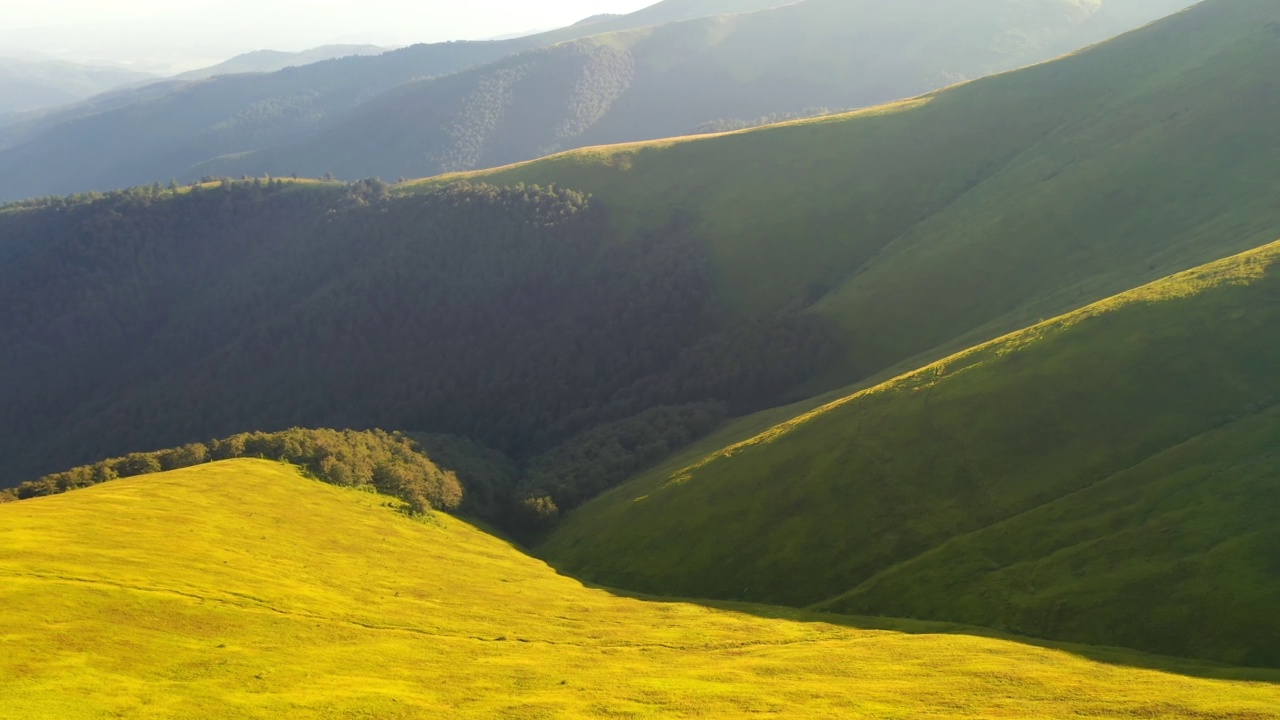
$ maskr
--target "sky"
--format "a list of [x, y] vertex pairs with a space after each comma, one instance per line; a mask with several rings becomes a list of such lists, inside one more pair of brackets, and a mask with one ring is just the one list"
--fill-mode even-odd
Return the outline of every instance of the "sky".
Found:
[[560, 27], [595, 14], [633, 12], [658, 0], [0, 0], [0, 56], [46, 56], [70, 60], [122, 64], [149, 71], [178, 72], [214, 63], [253, 49], [300, 50], [332, 43], [364, 43], [392, 46], [460, 39], [481, 39]]

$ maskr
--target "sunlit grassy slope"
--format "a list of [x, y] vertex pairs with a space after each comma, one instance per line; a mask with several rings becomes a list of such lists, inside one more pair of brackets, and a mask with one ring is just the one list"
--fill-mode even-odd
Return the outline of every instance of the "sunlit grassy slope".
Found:
[[1162, 652], [1253, 664], [1280, 665], [1280, 523], [1280, 434], [1280, 247], [1280, 242], [1176, 276], [994, 341], [800, 416], [695, 461], [682, 470], [650, 473], [576, 511], [542, 548], [555, 563], [607, 584], [659, 593], [752, 600], [992, 624], [1038, 636], [1116, 643]]
[[752, 606], [712, 607], [622, 597], [566, 579], [506, 544], [455, 519], [418, 522], [382, 507], [383, 498], [308, 481], [287, 466], [244, 459], [109, 483], [73, 493], [0, 507], [0, 718], [195, 717], [208, 718], [633, 717], [759, 717], [1280, 718], [1280, 676], [1197, 666], [1110, 651], [1045, 649], [1006, 639], [965, 635], [956, 627], [882, 623], [881, 630], [826, 623], [818, 616]]
[[954, 350], [1280, 236], [1274, 197], [1280, 192], [1280, 93], [1273, 69], [1280, 66], [1280, 5], [1272, 0], [1210, 0], [1178, 15], [1066, 58], [872, 110], [728, 135], [589, 149], [494, 171], [427, 180], [409, 189], [466, 179], [500, 183], [555, 183], [593, 193], [615, 207], [622, 238], [634, 227], [658, 225], [676, 211], [687, 214], [710, 250], [721, 293], [741, 313], [763, 313], [805, 298], [822, 297], [814, 309], [843, 327], [849, 355], [814, 391], [838, 386], [943, 345]]

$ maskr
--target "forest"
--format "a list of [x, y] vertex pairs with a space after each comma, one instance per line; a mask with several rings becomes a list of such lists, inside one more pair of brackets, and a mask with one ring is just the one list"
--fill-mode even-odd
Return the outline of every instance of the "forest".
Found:
[[495, 522], [519, 516], [526, 499], [543, 497], [568, 509], [710, 431], [721, 419], [787, 401], [794, 386], [821, 370], [838, 351], [834, 331], [798, 306], [769, 317], [735, 318], [715, 298], [703, 249], [680, 212], [623, 240], [616, 239], [608, 206], [578, 192], [548, 187], [461, 185], [419, 196], [396, 198], [376, 179], [350, 185], [262, 179], [161, 187], [25, 202], [0, 209], [0, 301], [13, 310], [0, 321], [0, 471], [7, 487], [81, 463], [141, 449], [171, 447], [252, 430], [277, 431], [292, 427], [378, 428], [467, 438], [476, 453], [498, 453], [519, 469], [517, 475], [481, 492], [472, 511]]

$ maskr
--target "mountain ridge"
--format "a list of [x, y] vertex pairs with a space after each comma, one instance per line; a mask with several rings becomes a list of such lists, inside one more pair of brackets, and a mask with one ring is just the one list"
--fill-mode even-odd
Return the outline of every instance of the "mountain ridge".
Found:
[[[561, 148], [690, 132], [710, 121], [751, 122], [775, 114], [872, 104], [925, 91], [962, 79], [1045, 59], [1131, 27], [1136, 19], [1112, 20], [1108, 4], [1091, 10], [1068, 0], [1028, 9], [1005, 0], [982, 0], [984, 13], [950, 12], [959, 35], [938, 24], [922, 24], [884, 6], [813, 0], [792, 4], [779, 0], [664, 3], [612, 20], [502, 42], [466, 42], [412, 46], [373, 57], [332, 60], [260, 76], [230, 76], [191, 83], [173, 83], [85, 104], [0, 131], [0, 197], [6, 199], [114, 188], [177, 178], [185, 182], [213, 174], [417, 177], [462, 166], [458, 163], [498, 164]], [[1185, 0], [1106, 0], [1136, 9], [1139, 18], [1153, 19], [1185, 4]], [[594, 47], [601, 62], [585, 64], [563, 45], [591, 37], [607, 39], [577, 45], [581, 54]], [[831, 74], [848, 71], [859, 80], [854, 91], [830, 80]], [[627, 49], [639, 33], [658, 37], [657, 43], [640, 43], [637, 55]], [[463, 87], [455, 74], [488, 67]], [[784, 32], [801, 40], [793, 48], [774, 36]], [[883, 34], [913, 41], [874, 45]], [[604, 55], [603, 47], [619, 57], [625, 73]], [[756, 16], [775, 12], [777, 27]], [[724, 32], [737, 26], [754, 28], [749, 32]], [[454, 126], [465, 129], [460, 138], [448, 132]], [[434, 122], [447, 131], [427, 131]], [[436, 86], [422, 78], [442, 78]], [[479, 142], [480, 152], [465, 152]]]

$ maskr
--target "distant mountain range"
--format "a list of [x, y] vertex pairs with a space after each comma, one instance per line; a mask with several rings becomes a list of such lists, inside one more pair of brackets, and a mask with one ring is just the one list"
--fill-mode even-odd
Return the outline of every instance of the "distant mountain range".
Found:
[[371, 57], [348, 57], [264, 74], [227, 76], [201, 81], [173, 81], [104, 98], [0, 130], [0, 199], [106, 189], [175, 178], [185, 182], [205, 175], [244, 174], [412, 177], [491, 166], [585, 145], [647, 139], [692, 132], [711, 123], [752, 124], [766, 117], [814, 108], [852, 108], [918, 94], [944, 85], [1048, 59], [1180, 9], [1187, 0], [1044, 0], [1034, 3], [999, 0], [940, 6], [918, 0], [889, 4], [840, 0], [667, 0], [633, 14], [597, 18], [562, 29], [510, 40], [419, 45]]
[[170, 80], [185, 81], [200, 80], [218, 76], [243, 73], [258, 73], [273, 72], [291, 67], [298, 67], [328, 60], [348, 57], [378, 55], [391, 49], [374, 45], [327, 45], [299, 52], [286, 52], [271, 50], [261, 50], [242, 54], [216, 65], [186, 72], [173, 76]]
[[18, 114], [77, 102], [113, 89], [156, 79], [157, 76], [123, 68], [67, 62], [62, 60], [0, 58], [0, 116]]

